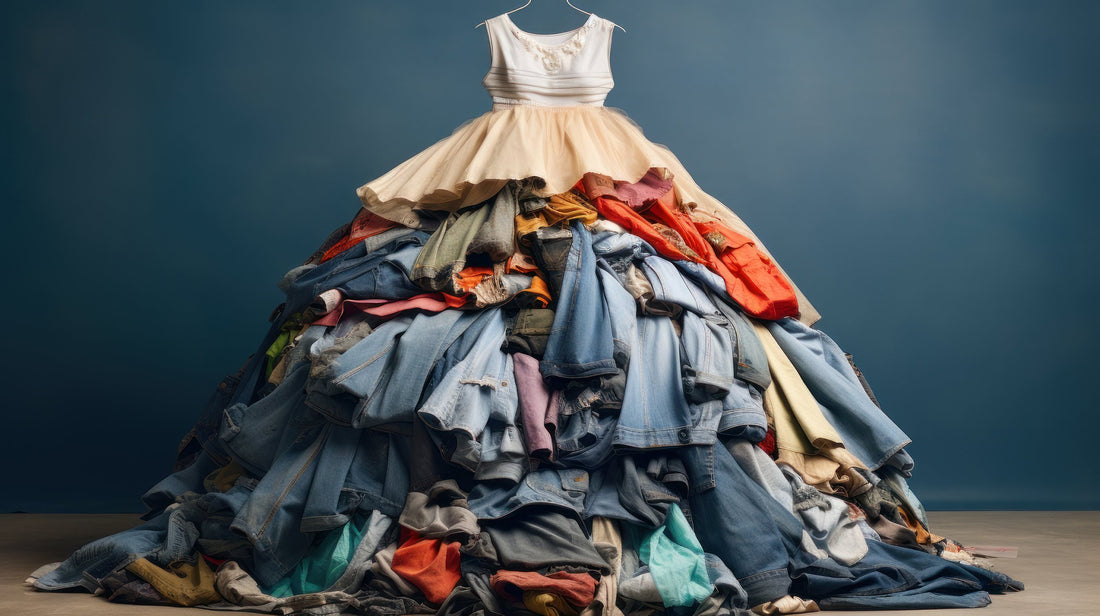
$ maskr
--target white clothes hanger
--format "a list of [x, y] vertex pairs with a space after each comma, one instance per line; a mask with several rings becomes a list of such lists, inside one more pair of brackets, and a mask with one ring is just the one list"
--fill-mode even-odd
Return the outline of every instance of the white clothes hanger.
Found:
[[[576, 6], [569, 0], [565, 0], [567, 5], [576, 10], [587, 15], [592, 15], [592, 13], [583, 10]], [[530, 5], [533, 0], [528, 0], [524, 5], [506, 12], [505, 15], [519, 11]], [[475, 25], [475, 29], [484, 25], [487, 22], [483, 21]], [[626, 32], [625, 28], [615, 23], [614, 25], [625, 33]]]

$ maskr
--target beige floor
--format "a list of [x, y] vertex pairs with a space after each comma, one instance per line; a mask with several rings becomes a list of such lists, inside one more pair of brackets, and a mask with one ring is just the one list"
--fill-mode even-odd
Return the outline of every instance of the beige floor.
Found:
[[[995, 560], [996, 568], [1026, 583], [1027, 591], [1006, 595], [994, 595], [992, 605], [979, 612], [982, 616], [1025, 615], [1083, 616], [1100, 614], [1100, 600], [1095, 599], [1100, 575], [1100, 512], [932, 512], [930, 521], [934, 531], [953, 538], [967, 545], [1003, 545], [1019, 547], [1019, 558]], [[132, 526], [138, 519], [133, 515], [0, 514], [0, 616], [56, 616], [65, 615], [178, 616], [186, 614], [212, 614], [206, 609], [119, 605], [82, 593], [42, 593], [22, 586], [26, 575], [41, 564], [62, 559], [84, 542]], [[962, 613], [957, 610], [890, 611], [890, 613], [929, 616]], [[868, 614], [864, 612], [829, 612], [833, 614]]]

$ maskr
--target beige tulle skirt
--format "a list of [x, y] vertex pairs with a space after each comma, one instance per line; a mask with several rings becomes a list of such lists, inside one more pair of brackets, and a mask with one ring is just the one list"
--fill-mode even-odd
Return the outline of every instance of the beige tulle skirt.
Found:
[[[410, 227], [420, 226], [420, 210], [453, 210], [483, 202], [493, 196], [511, 179], [540, 178], [544, 183], [541, 193], [547, 196], [568, 191], [587, 173], [596, 173], [631, 183], [642, 178], [650, 168], [663, 169], [672, 178], [678, 201], [693, 208], [695, 217], [720, 221], [728, 227], [755, 240], [761, 251], [768, 252], [761, 242], [737, 215], [699, 187], [669, 149], [646, 139], [638, 125], [619, 109], [597, 106], [542, 107], [529, 105], [500, 106], [460, 126], [451, 134], [356, 191], [368, 211]], [[795, 285], [802, 321], [811, 325], [821, 317]]]

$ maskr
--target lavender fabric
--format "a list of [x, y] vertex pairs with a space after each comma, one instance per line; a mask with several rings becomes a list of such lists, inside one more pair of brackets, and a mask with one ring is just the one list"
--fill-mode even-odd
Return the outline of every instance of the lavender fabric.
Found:
[[514, 353], [513, 358], [516, 383], [528, 454], [532, 457], [547, 460], [553, 459], [554, 447], [553, 436], [547, 427], [549, 418], [556, 424], [557, 410], [557, 397], [548, 389], [539, 369], [539, 360], [523, 353]]

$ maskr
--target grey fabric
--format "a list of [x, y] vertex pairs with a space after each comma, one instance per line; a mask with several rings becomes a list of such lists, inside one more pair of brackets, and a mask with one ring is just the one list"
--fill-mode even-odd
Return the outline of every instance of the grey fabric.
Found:
[[500, 566], [504, 569], [532, 571], [566, 567], [578, 567], [608, 575], [611, 568], [595, 548], [577, 519], [549, 508], [528, 505], [509, 517], [499, 520], [482, 520], [482, 527], [489, 536], [497, 553]]
[[425, 538], [449, 540], [459, 540], [463, 537], [475, 536], [480, 533], [476, 515], [469, 509], [465, 494], [454, 480], [448, 479], [435, 484], [425, 492], [414, 491], [409, 493], [399, 520], [400, 525], [416, 532]]

